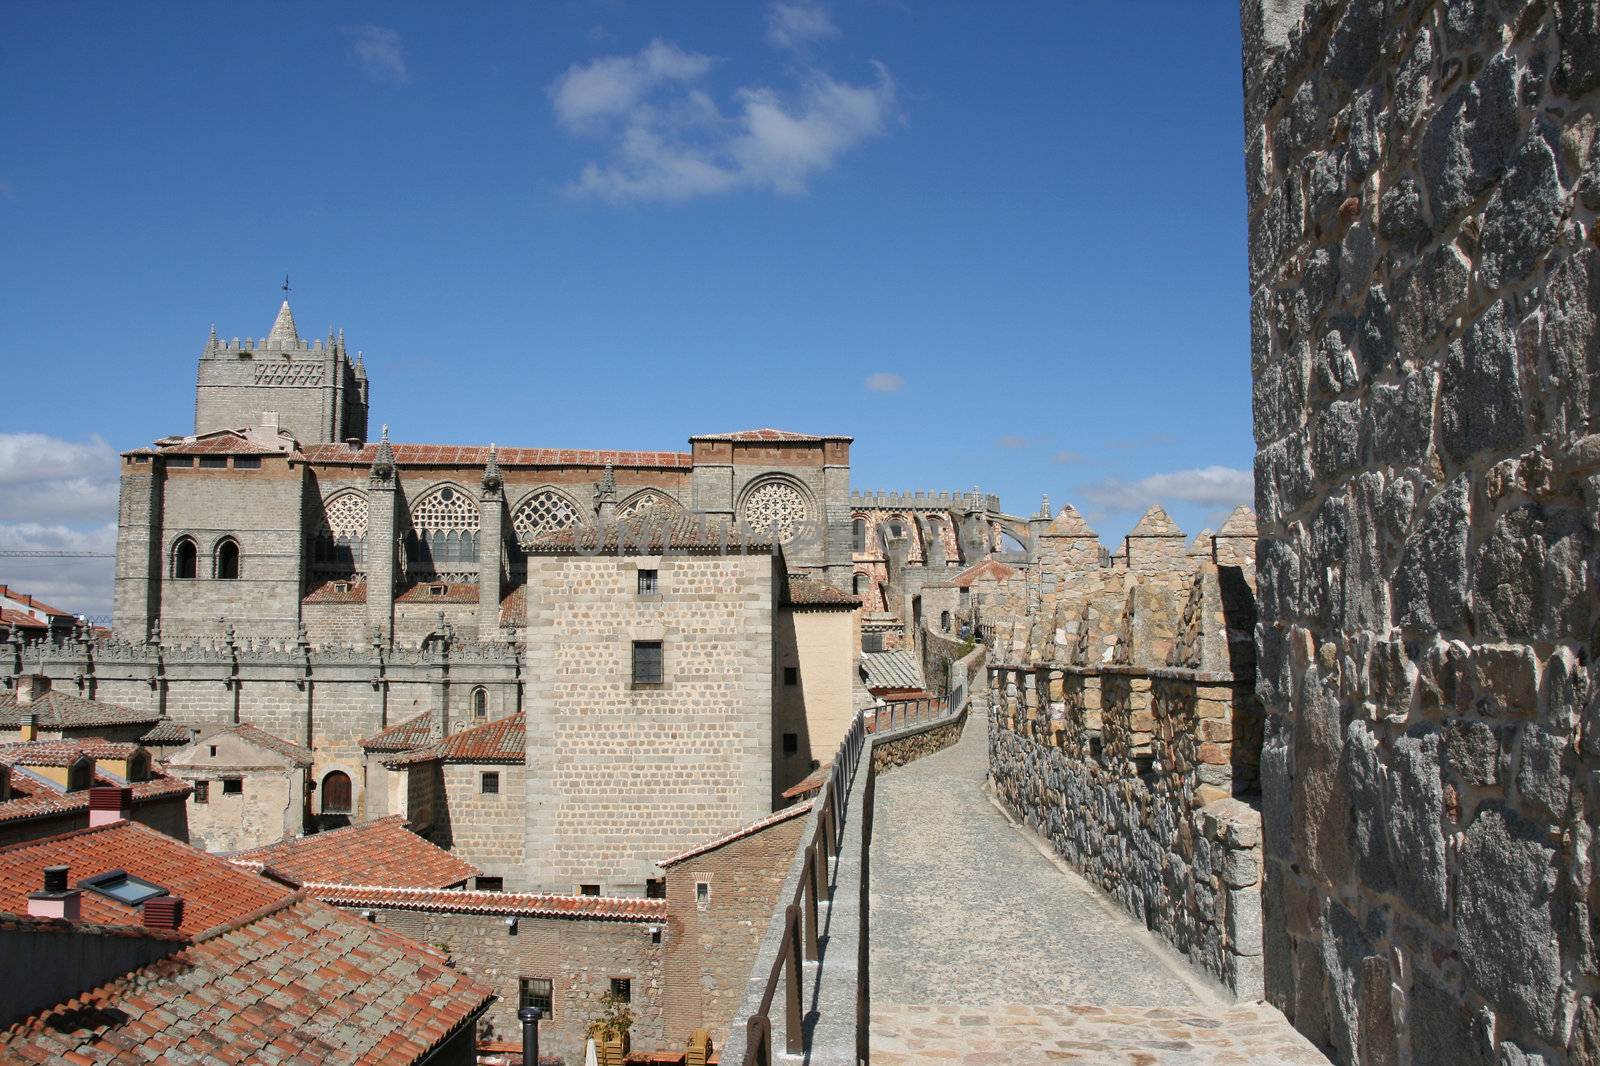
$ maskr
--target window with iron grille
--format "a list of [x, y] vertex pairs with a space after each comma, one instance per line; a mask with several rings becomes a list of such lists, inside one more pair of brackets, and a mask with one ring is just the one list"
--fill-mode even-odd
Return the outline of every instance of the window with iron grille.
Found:
[[487, 795], [498, 795], [500, 790], [500, 776], [498, 772], [483, 772], [481, 776], [481, 793]]
[[551, 979], [541, 978], [520, 978], [519, 983], [519, 1008], [536, 1007], [542, 1012], [543, 1018], [547, 1020], [553, 1017], [553, 983]]
[[210, 782], [206, 780], [198, 780], [193, 783], [193, 794], [194, 802], [198, 804], [207, 804], [209, 801], [209, 786]]
[[659, 591], [659, 578], [657, 569], [639, 569], [637, 580], [637, 591], [639, 595], [656, 595]]
[[614, 977], [610, 979], [611, 993], [616, 1000], [624, 1003], [631, 1002], [631, 979]]
[[632, 682], [636, 685], [654, 685], [661, 684], [663, 679], [663, 647], [661, 641], [634, 641], [632, 645]]

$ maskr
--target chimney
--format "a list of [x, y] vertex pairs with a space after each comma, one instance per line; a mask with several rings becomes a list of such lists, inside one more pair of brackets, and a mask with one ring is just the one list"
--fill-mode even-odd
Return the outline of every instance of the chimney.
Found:
[[19, 741], [24, 742], [31, 742], [37, 740], [38, 736], [37, 719], [37, 714], [29, 711], [21, 716], [19, 731]]
[[168, 895], [154, 897], [144, 902], [142, 907], [143, 925], [147, 929], [176, 931], [181, 924], [183, 911], [183, 901], [181, 897]]
[[49, 692], [51, 688], [50, 679], [45, 675], [36, 673], [23, 675], [18, 679], [17, 686], [16, 699], [19, 706], [25, 706], [33, 703]]
[[27, 914], [34, 917], [53, 918], [74, 921], [79, 920], [81, 900], [79, 890], [68, 888], [68, 865], [47, 866], [44, 870], [43, 890], [29, 894]]
[[89, 824], [91, 828], [128, 820], [131, 816], [132, 789], [128, 787], [102, 786], [92, 786], [89, 791], [90, 810], [89, 815]]

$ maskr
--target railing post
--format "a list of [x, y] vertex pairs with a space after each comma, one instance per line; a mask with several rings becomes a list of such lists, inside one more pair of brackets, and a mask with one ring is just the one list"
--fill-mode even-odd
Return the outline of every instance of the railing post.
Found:
[[818, 868], [819, 857], [815, 845], [809, 845], [806, 850], [803, 897], [805, 908], [805, 958], [809, 961], [817, 961], [819, 954], [818, 899], [821, 886]]
[[746, 1028], [746, 1047], [745, 1066], [769, 1066], [771, 1059], [771, 1038], [770, 1023], [764, 1015], [754, 1014], [747, 1019]]
[[799, 908], [792, 903], [786, 907], [785, 1011], [786, 1049], [789, 1054], [800, 1054], [804, 1049], [804, 1035], [802, 1029], [801, 951], [802, 947], [799, 926], [800, 921]]

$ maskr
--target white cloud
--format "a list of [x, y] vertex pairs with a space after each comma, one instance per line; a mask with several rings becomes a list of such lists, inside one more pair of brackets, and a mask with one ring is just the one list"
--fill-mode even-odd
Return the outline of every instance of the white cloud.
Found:
[[766, 37], [769, 43], [777, 47], [792, 50], [799, 50], [817, 41], [839, 35], [839, 31], [826, 9], [819, 4], [796, 0], [779, 0], [768, 7]]
[[902, 375], [886, 372], [876, 372], [868, 377], [865, 382], [865, 387], [871, 391], [881, 393], [893, 393], [902, 390], [906, 383], [905, 379]]
[[1142, 511], [1154, 503], [1184, 502], [1217, 509], [1252, 503], [1253, 495], [1253, 475], [1251, 471], [1215, 465], [1152, 475], [1131, 482], [1111, 478], [1082, 487], [1082, 495], [1096, 506], [1108, 512]]
[[1030, 442], [1027, 437], [1019, 435], [1006, 435], [999, 438], [996, 443], [999, 447], [1007, 449], [1016, 450], [1026, 448]]
[[636, 55], [607, 57], [570, 67], [549, 89], [557, 122], [573, 134], [603, 142], [607, 158], [586, 163], [570, 191], [612, 202], [678, 201], [745, 188], [764, 189], [790, 195], [805, 193], [809, 179], [830, 169], [844, 152], [883, 132], [895, 105], [896, 86], [886, 67], [874, 64], [875, 78], [862, 84], [844, 83], [814, 68], [802, 72], [800, 86], [788, 95], [760, 85], [736, 89], [727, 108], [714, 98], [706, 80], [715, 60], [657, 39]]
[[[114, 564], [112, 558], [49, 558], [33, 559], [0, 557], [0, 581], [58, 608], [86, 615], [95, 620], [107, 620], [111, 614]], [[94, 552], [108, 554], [114, 552], [117, 530], [115, 522], [87, 529], [74, 529], [64, 525], [28, 522], [16, 523], [0, 522], [0, 547], [20, 549]]]
[[95, 436], [86, 442], [67, 441], [39, 433], [0, 433], [0, 521], [55, 523], [103, 522], [115, 519], [118, 493], [118, 456], [107, 443]]
[[351, 36], [351, 52], [360, 70], [372, 81], [389, 86], [401, 86], [409, 82], [405, 49], [399, 33], [395, 29], [369, 24], [349, 28], [346, 32]]
[[1053, 463], [1064, 465], [1079, 461], [1081, 457], [1079, 453], [1069, 450], [1060, 450], [1053, 457]]

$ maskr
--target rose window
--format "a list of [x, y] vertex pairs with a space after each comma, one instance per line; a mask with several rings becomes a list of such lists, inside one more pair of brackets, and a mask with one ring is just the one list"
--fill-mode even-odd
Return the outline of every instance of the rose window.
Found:
[[798, 527], [809, 517], [809, 511], [804, 497], [796, 488], [780, 482], [771, 482], [755, 489], [745, 500], [743, 519], [748, 528], [757, 533], [775, 532], [780, 543], [789, 543], [798, 531]]

